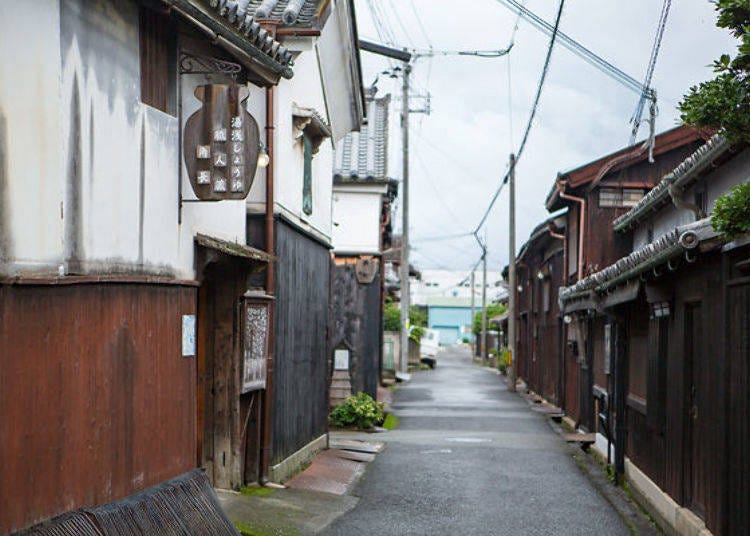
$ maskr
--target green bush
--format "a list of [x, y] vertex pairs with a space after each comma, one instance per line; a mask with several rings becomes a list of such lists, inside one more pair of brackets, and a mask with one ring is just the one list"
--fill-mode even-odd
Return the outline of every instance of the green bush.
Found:
[[400, 311], [399, 304], [394, 303], [389, 297], [386, 300], [384, 311], [384, 331], [400, 331]]
[[382, 424], [384, 420], [383, 403], [376, 402], [370, 395], [361, 392], [349, 397], [342, 404], [333, 409], [329, 417], [329, 423], [334, 426], [343, 428], [348, 427], [353, 427], [363, 429], [368, 429], [374, 426]]
[[[384, 331], [400, 331], [400, 304], [395, 302], [390, 298], [386, 298], [384, 310]], [[425, 309], [418, 306], [410, 306], [409, 315], [409, 322], [412, 327], [416, 327], [427, 328], [427, 313]], [[422, 331], [417, 335], [421, 337]]]
[[503, 348], [498, 359], [497, 369], [502, 373], [505, 373], [510, 363], [510, 353], [507, 348]]
[[749, 181], [734, 187], [717, 199], [711, 217], [711, 223], [713, 228], [728, 240], [745, 234], [750, 233], [750, 181]]
[[[488, 330], [491, 328], [490, 323], [491, 319], [504, 313], [507, 308], [504, 304], [488, 304], [486, 317]], [[482, 314], [481, 309], [475, 315], [473, 321], [473, 331], [475, 335], [480, 335], [482, 328]]]
[[420, 341], [422, 337], [425, 333], [425, 328], [421, 327], [423, 326], [413, 326], [410, 330], [409, 337], [416, 342], [420, 342]]

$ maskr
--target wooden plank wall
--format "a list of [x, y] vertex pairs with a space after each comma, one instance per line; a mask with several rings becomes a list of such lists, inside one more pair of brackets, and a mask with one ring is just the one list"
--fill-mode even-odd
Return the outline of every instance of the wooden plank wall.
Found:
[[727, 460], [726, 469], [728, 488], [725, 520], [726, 534], [750, 534], [750, 273], [747, 262], [750, 258], [750, 248], [746, 247], [727, 256], [727, 302], [726, 323], [728, 394], [728, 402], [726, 410], [726, 430]]
[[[659, 431], [658, 420], [648, 418], [649, 413], [657, 413], [658, 394], [649, 391], [645, 409], [629, 404], [627, 455], [656, 483], [680, 504], [695, 511], [715, 535], [743, 533], [726, 531], [727, 521], [724, 504], [736, 493], [727, 479], [727, 463], [736, 455], [734, 433], [747, 433], [748, 421], [738, 422], [727, 411], [728, 406], [740, 399], [739, 406], [747, 405], [747, 385], [738, 387], [744, 394], [733, 394], [727, 387], [727, 374], [733, 365], [743, 367], [742, 361], [726, 351], [725, 338], [732, 330], [743, 329], [742, 321], [730, 324], [729, 333], [724, 331], [724, 281], [720, 254], [700, 259], [694, 264], [684, 265], [672, 275], [675, 291], [672, 314], [668, 321], [667, 381], [664, 399], [666, 403], [663, 433]], [[740, 293], [730, 306], [741, 312], [747, 305], [747, 296]], [[630, 343], [630, 352], [646, 353], [650, 350], [642, 345]], [[659, 323], [651, 321], [649, 339], [654, 341]], [[646, 356], [630, 355], [642, 366], [647, 366]], [[641, 303], [631, 314], [647, 315]], [[643, 390], [643, 385], [632, 385], [635, 391]], [[742, 492], [742, 482], [734, 485]]]
[[91, 283], [74, 285], [22, 286], [0, 285], [0, 465], [0, 534], [11, 532], [72, 509], [113, 501], [183, 473], [196, 466], [195, 357], [182, 357], [182, 314], [196, 314], [196, 288], [172, 285]]
[[276, 276], [274, 376], [273, 387], [274, 392], [272, 464], [278, 463], [327, 431], [329, 358], [330, 352], [328, 337], [330, 296], [329, 292], [331, 261], [328, 248], [281, 220], [276, 220], [276, 253], [278, 260], [275, 264]]
[[354, 263], [357, 258], [337, 259], [333, 275], [333, 332], [332, 343], [334, 349], [344, 344], [350, 351], [350, 370], [353, 393], [364, 392], [376, 399], [380, 368], [380, 334], [382, 327], [380, 309], [380, 289], [381, 281], [379, 268], [373, 281], [367, 284], [359, 283], [356, 276]]

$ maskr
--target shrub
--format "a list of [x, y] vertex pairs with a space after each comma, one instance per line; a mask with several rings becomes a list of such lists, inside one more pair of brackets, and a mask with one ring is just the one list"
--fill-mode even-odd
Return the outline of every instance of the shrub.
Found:
[[425, 333], [425, 328], [417, 325], [411, 328], [409, 333], [409, 337], [416, 342], [420, 342], [422, 337]]
[[497, 367], [500, 372], [504, 374], [507, 370], [510, 363], [510, 353], [508, 349], [504, 348], [501, 352], [498, 361]]
[[382, 424], [384, 420], [383, 407], [383, 403], [376, 402], [370, 395], [361, 392], [349, 397], [342, 404], [333, 409], [329, 417], [329, 423], [334, 426], [339, 427], [352, 427], [364, 429], [368, 429], [374, 426]]
[[[507, 308], [504, 304], [488, 304], [487, 309], [486, 322], [487, 320], [487, 330], [491, 329], [490, 323], [491, 319], [504, 313]], [[482, 328], [482, 312], [480, 306], [480, 310], [476, 312], [473, 321], [473, 331], [475, 335], [480, 335]]]
[[734, 187], [717, 199], [711, 217], [711, 223], [713, 228], [728, 240], [745, 234], [750, 233], [750, 181], [749, 181]]
[[[384, 331], [400, 331], [400, 304], [393, 302], [391, 298], [386, 298], [384, 310]], [[427, 327], [427, 312], [418, 306], [410, 306], [409, 317], [410, 325], [414, 327]]]
[[400, 331], [400, 312], [399, 305], [395, 303], [389, 298], [387, 298], [384, 310], [384, 331]]

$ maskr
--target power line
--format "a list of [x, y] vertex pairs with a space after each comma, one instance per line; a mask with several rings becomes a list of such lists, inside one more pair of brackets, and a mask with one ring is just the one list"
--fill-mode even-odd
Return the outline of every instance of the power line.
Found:
[[441, 241], [445, 241], [463, 238], [467, 238], [472, 236], [474, 234], [471, 232], [467, 232], [463, 233], [446, 235], [431, 236], [425, 237], [412, 239], [412, 242], [422, 242]]
[[410, 32], [406, 29], [393, 4], [392, 0], [389, 0], [387, 4], [383, 4], [388, 7], [395, 18], [397, 23], [401, 29], [406, 38], [407, 42], [411, 43], [411, 46], [416, 46], [411, 38]]
[[411, 9], [417, 21], [418, 26], [428, 45], [432, 49], [432, 43], [430, 39], [429, 35], [424, 26], [420, 16], [415, 7], [414, 0], [410, 0]]
[[[521, 144], [516, 155], [516, 163], [524, 152], [537, 110], [545, 80], [548, 72], [552, 52], [557, 37], [559, 33], [558, 29], [561, 18], [565, 0], [560, 0], [560, 2], [554, 26], [552, 32], [544, 64], [538, 85], [534, 101]], [[484, 224], [498, 198], [500, 193], [510, 177], [510, 170], [507, 170], [500, 185], [495, 192], [488, 207], [474, 231], [475, 236], [479, 242], [477, 234]], [[501, 1], [514, 1], [512, 0], [498, 0]]]
[[430, 58], [438, 56], [471, 56], [483, 58], [494, 58], [506, 56], [511, 50], [513, 45], [512, 43], [504, 49], [480, 50], [437, 49], [430, 48], [428, 49], [423, 49], [415, 48], [410, 50], [417, 58], [422, 57], [426, 57]]
[[[655, 92], [650, 88], [664, 32], [669, 11], [671, 4], [671, 0], [664, 0], [654, 41], [645, 77], [641, 87], [641, 94], [632, 117], [631, 121], [633, 125], [630, 142], [631, 145], [635, 142], [641, 122], [642, 116], [646, 101], [650, 99], [655, 102]], [[655, 111], [654, 109], [652, 112], [652, 122]]]
[[[434, 183], [430, 179], [430, 174], [418, 150], [414, 152], [416, 159], [422, 170], [429, 186], [433, 191], [436, 198], [445, 209], [448, 214], [456, 221], [460, 222], [461, 218], [457, 216], [451, 207], [443, 197], [442, 193], [437, 188]], [[464, 226], [462, 222], [461, 226]]]
[[519, 14], [534, 27], [549, 35], [554, 33], [564, 47], [588, 63], [637, 93], [641, 93], [642, 87], [640, 82], [564, 33], [559, 31], [553, 26], [521, 4], [516, 0], [495, 0], [502, 5]]

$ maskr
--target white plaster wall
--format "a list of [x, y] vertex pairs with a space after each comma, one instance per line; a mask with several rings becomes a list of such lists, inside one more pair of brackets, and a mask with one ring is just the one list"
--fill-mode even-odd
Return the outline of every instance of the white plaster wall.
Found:
[[351, 36], [349, 9], [346, 0], [334, 0], [330, 17], [325, 26], [317, 43], [315, 52], [319, 57], [322, 65], [321, 76], [332, 127], [334, 143], [338, 141], [348, 133], [360, 128], [358, 112], [354, 104], [359, 98], [359, 75], [354, 73], [349, 58], [354, 52], [354, 48], [350, 48]]
[[275, 178], [274, 182], [275, 212], [282, 213], [302, 228], [312, 231], [326, 241], [331, 242], [331, 209], [333, 154], [333, 146], [331, 140], [325, 140], [312, 160], [312, 173], [313, 211], [309, 216], [302, 211], [303, 191], [303, 171], [304, 159], [302, 141], [295, 138], [292, 116], [294, 103], [301, 107], [313, 108], [328, 120], [320, 79], [320, 74], [317, 56], [311, 50], [300, 54], [295, 61], [294, 76], [291, 80], [282, 80], [276, 89], [275, 132]]
[[341, 191], [337, 188], [333, 195], [333, 245], [335, 251], [355, 253], [378, 253], [380, 249], [380, 220], [382, 197], [382, 193], [377, 190], [373, 191], [359, 191], [353, 190]]
[[[44, 0], [32, 2], [4, 2], [0, 21], [0, 149], [3, 155], [0, 173], [0, 274], [31, 275], [66, 273], [79, 274], [139, 273], [194, 278], [194, 234], [201, 233], [245, 244], [245, 201], [185, 203], [179, 225], [179, 171], [178, 119], [141, 103], [137, 4], [131, 1], [113, 2], [102, 0]], [[184, 119], [200, 105], [191, 92], [203, 78], [183, 82]], [[183, 173], [183, 198], [194, 198], [187, 176]], [[257, 100], [264, 93], [256, 87], [250, 94]]]
[[[706, 185], [707, 203], [707, 211], [710, 216], [717, 198], [734, 186], [744, 182], [750, 179], [750, 150], [746, 149], [738, 155], [705, 176], [704, 180]], [[688, 210], [677, 210], [670, 200], [670, 204], [665, 206], [649, 220], [640, 223], [634, 232], [634, 250], [647, 244], [648, 230], [649, 224], [653, 224], [653, 237], [656, 239], [671, 231], [676, 227], [688, 224], [695, 221], [695, 214]], [[695, 188], [691, 188], [686, 194], [686, 199], [692, 203]]]
[[0, 274], [10, 274], [27, 269], [56, 271], [63, 252], [63, 226], [62, 217], [63, 183], [60, 171], [62, 167], [62, 136], [59, 111], [61, 105], [59, 87], [60, 75], [60, 16], [58, 0], [42, 0], [33, 2], [2, 2], [0, 9]]

